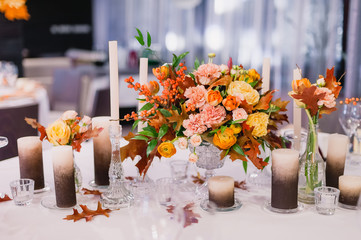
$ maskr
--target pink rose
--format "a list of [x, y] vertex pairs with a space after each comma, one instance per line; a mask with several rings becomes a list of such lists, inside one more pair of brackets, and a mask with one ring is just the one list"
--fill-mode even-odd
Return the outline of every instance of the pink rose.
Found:
[[189, 114], [189, 119], [183, 121], [183, 126], [186, 130], [183, 133], [187, 136], [189, 137], [195, 134], [201, 134], [207, 130], [207, 128], [204, 123], [203, 118], [201, 114], [191, 114], [190, 116]]
[[64, 121], [71, 120], [75, 120], [75, 119], [78, 114], [76, 111], [72, 110], [67, 110], [69, 111], [64, 112], [62, 115], [61, 119]]
[[[246, 120], [248, 117], [248, 115], [246, 111], [242, 108], [238, 108], [232, 111], [233, 122], [234, 121], [236, 121], [242, 119]], [[243, 122], [242, 120], [241, 122]]]
[[188, 144], [187, 138], [185, 137], [182, 137], [178, 138], [178, 146], [179, 148], [184, 150], [185, 149], [187, 148]]
[[202, 64], [202, 65], [198, 67], [197, 71], [194, 72], [194, 74], [196, 78], [200, 83], [204, 85], [208, 85], [212, 80], [220, 77], [222, 73], [221, 74], [221, 69], [218, 65], [211, 63], [207, 63], [209, 64]]
[[328, 108], [332, 108], [336, 106], [336, 103], [334, 95], [330, 89], [323, 87], [316, 89], [315, 94], [326, 93], [323, 99], [320, 99], [317, 104], [320, 106], [324, 105]]
[[189, 156], [189, 161], [193, 163], [196, 163], [198, 161], [198, 157], [196, 153], [191, 153]]
[[184, 94], [184, 96], [188, 98], [189, 99], [185, 102], [187, 106], [192, 105], [196, 107], [196, 108], [200, 108], [206, 103], [206, 99], [207, 91], [203, 85], [197, 85], [199, 86], [187, 88]]
[[202, 139], [200, 135], [196, 134], [192, 136], [191, 135], [190, 142], [191, 143], [193, 147], [197, 147], [198, 146], [202, 143]]
[[212, 125], [218, 124], [222, 122], [225, 119], [226, 115], [226, 111], [224, 107], [220, 105], [216, 106], [213, 106], [209, 104], [206, 104], [201, 111], [202, 119], [204, 119], [204, 124], [208, 127], [212, 127]]

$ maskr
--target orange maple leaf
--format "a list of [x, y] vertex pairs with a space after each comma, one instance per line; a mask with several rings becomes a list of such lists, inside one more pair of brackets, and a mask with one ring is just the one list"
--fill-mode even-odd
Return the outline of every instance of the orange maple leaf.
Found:
[[43, 126], [39, 123], [38, 123], [36, 119], [29, 118], [25, 117], [25, 121], [32, 127], [35, 129], [39, 129], [38, 130], [40, 133], [41, 134], [40, 139], [42, 141], [46, 138], [47, 138], [46, 130], [44, 126]]
[[323, 99], [326, 94], [327, 93], [322, 93], [316, 94], [315, 92], [317, 88], [317, 86], [313, 86], [315, 85], [312, 86], [308, 88], [305, 88], [302, 92], [298, 93], [292, 95], [293, 98], [298, 99], [306, 105], [306, 109], [309, 109], [311, 114], [311, 116], [315, 116], [317, 113], [319, 109], [317, 104], [320, 99]]
[[242, 108], [249, 114], [253, 112], [253, 106], [247, 103], [246, 100], [241, 100], [239, 107]]
[[92, 190], [85, 188], [80, 189], [82, 190], [84, 195], [101, 195], [102, 193], [98, 190]]
[[232, 77], [229, 75], [227, 75], [217, 80], [211, 84], [208, 88], [208, 90], [212, 89], [214, 87], [219, 86], [223, 85], [221, 86], [228, 86], [232, 81]]
[[268, 110], [270, 105], [270, 101], [271, 101], [273, 97], [273, 93], [277, 90], [270, 90], [266, 92], [260, 99], [258, 103], [254, 108], [256, 110]]
[[173, 115], [169, 117], [168, 116], [169, 123], [173, 123], [176, 122], [177, 124], [175, 128], [173, 129], [178, 132], [181, 127], [184, 120], [188, 118], [188, 114], [186, 110], [186, 104], [182, 104], [181, 107], [181, 114], [179, 114], [177, 110], [172, 110], [169, 112]]
[[93, 217], [99, 215], [103, 215], [107, 217], [109, 217], [109, 213], [112, 211], [109, 209], [103, 209], [100, 202], [98, 200], [97, 210], [91, 210], [85, 205], [79, 205], [83, 211], [80, 214], [77, 209], [73, 209], [73, 213], [72, 215], [68, 215], [64, 218], [62, 219], [67, 220], [72, 220], [75, 222], [83, 218], [85, 218], [87, 222], [93, 219]]
[[326, 73], [325, 82], [326, 83], [325, 87], [331, 90], [334, 95], [335, 98], [338, 98], [338, 96], [342, 88], [338, 83], [335, 76], [334, 75], [334, 67], [330, 68], [332, 69], [327, 69]]
[[4, 197], [0, 197], [0, 202], [3, 202], [13, 200], [6, 194], [5, 193]]

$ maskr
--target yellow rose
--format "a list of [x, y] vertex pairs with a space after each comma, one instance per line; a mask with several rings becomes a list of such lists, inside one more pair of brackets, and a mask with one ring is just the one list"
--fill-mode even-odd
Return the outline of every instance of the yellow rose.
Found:
[[217, 146], [222, 149], [228, 149], [234, 145], [236, 143], [237, 139], [234, 135], [234, 133], [232, 129], [228, 128], [227, 127], [223, 133], [222, 134], [221, 130], [217, 131], [213, 138], [213, 143]]
[[46, 133], [50, 143], [54, 144], [55, 145], [64, 145], [68, 144], [70, 139], [71, 133], [70, 127], [64, 122], [60, 120], [58, 120], [56, 121], [46, 128]]
[[267, 114], [262, 112], [258, 112], [248, 116], [247, 122], [245, 123], [251, 127], [255, 127], [254, 128], [252, 132], [252, 135], [256, 137], [261, 137], [266, 135], [267, 133], [267, 128], [269, 119]]
[[251, 105], [255, 105], [259, 102], [260, 96], [258, 92], [258, 91], [253, 89], [251, 92], [248, 92], [244, 94], [245, 99], [247, 103]]
[[244, 94], [243, 95], [254, 90], [251, 85], [243, 81], [233, 81], [235, 82], [231, 82], [229, 85], [227, 92], [229, 95], [236, 96], [240, 94]]
[[241, 132], [242, 128], [239, 124], [233, 124], [229, 127], [233, 132], [235, 134], [237, 134]]
[[176, 148], [174, 146], [171, 142], [164, 142], [160, 144], [157, 149], [160, 154], [164, 157], [169, 158], [173, 156], [176, 152]]

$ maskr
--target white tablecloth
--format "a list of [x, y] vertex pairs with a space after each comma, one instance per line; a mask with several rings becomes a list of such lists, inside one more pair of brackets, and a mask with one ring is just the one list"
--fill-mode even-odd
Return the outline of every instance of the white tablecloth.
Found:
[[[224, 239], [228, 240], [235, 239], [291, 239], [295, 240], [316, 239], [338, 240], [343, 239], [360, 239], [361, 233], [361, 220], [356, 211], [337, 208], [335, 215], [331, 216], [318, 215], [313, 206], [308, 206], [301, 212], [286, 215], [269, 212], [263, 208], [265, 201], [270, 198], [270, 190], [261, 189], [247, 191], [237, 190], [237, 195], [244, 205], [236, 211], [211, 215], [197, 207], [194, 211], [201, 214], [199, 222], [184, 229], [180, 239]], [[102, 216], [95, 217], [93, 221], [87, 222], [83, 219], [77, 222], [62, 220], [66, 215], [71, 214], [72, 210], [52, 210], [42, 207], [40, 203], [41, 199], [48, 195], [54, 195], [53, 191], [36, 195], [31, 205], [24, 207], [15, 206], [12, 201], [0, 203], [0, 239], [8, 240], [15, 239], [59, 240], [70, 239], [74, 240], [79, 239], [135, 239], [128, 209], [123, 209], [111, 212], [109, 218]], [[82, 150], [76, 157], [83, 176], [83, 185], [87, 188], [87, 183], [93, 179], [93, 152], [92, 141], [83, 144]], [[18, 157], [0, 162], [0, 192], [10, 194], [9, 181], [19, 178]], [[240, 161], [233, 162], [227, 161], [224, 167], [218, 170], [216, 174], [226, 174], [232, 176], [237, 180], [243, 180], [245, 176]], [[161, 161], [155, 160], [149, 171], [149, 176], [154, 179], [170, 175], [169, 160], [165, 159]], [[45, 150], [43, 154], [44, 158], [45, 181], [53, 188], [53, 177], [50, 150]], [[125, 168], [125, 175], [135, 175], [134, 162], [126, 160], [123, 164]], [[352, 173], [360, 172], [360, 165], [353, 165], [348, 164], [345, 172]], [[186, 150], [178, 152], [175, 158], [185, 159], [188, 153]], [[194, 174], [192, 167], [190, 174]]]

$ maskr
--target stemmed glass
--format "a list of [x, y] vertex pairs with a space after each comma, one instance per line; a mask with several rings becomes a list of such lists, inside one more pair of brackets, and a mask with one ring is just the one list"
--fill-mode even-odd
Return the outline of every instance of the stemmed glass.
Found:
[[361, 124], [361, 104], [359, 103], [355, 104], [357, 105], [352, 105], [351, 112], [350, 116], [352, 133], [354, 134], [358, 141], [359, 143], [361, 140], [361, 128], [360, 130]]
[[6, 137], [0, 136], [0, 148], [5, 147], [8, 143], [8, 139]]
[[351, 114], [353, 106], [352, 104], [342, 104], [344, 105], [340, 106], [341, 113], [339, 115], [339, 122], [347, 136], [349, 137], [350, 141], [350, 151], [351, 153], [353, 149], [352, 146], [352, 137], [354, 133], [353, 126], [351, 119]]

